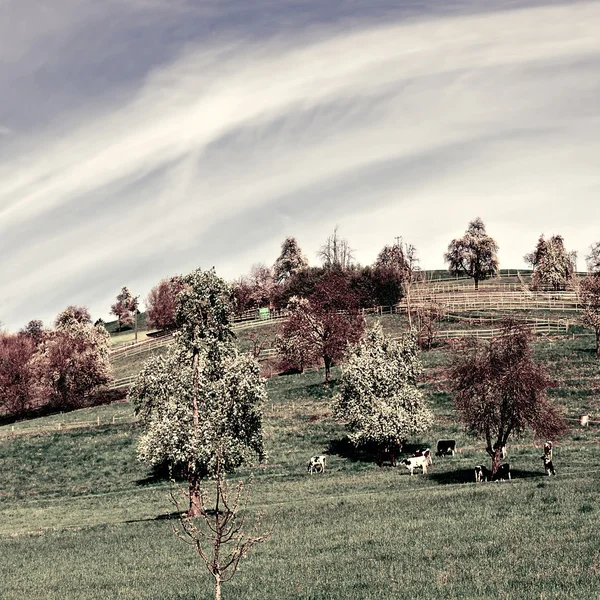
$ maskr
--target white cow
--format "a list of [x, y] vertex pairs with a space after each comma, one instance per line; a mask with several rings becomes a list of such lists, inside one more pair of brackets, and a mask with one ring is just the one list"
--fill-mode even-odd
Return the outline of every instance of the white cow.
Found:
[[410, 471], [410, 475], [413, 476], [415, 468], [422, 468], [423, 475], [427, 473], [427, 467], [432, 464], [432, 461], [430, 449], [429, 448], [419, 453], [415, 453], [416, 455], [410, 457], [402, 461], [402, 464]]
[[308, 466], [308, 470], [310, 474], [317, 473], [323, 473], [325, 469], [326, 463], [326, 456], [321, 455], [311, 457]]

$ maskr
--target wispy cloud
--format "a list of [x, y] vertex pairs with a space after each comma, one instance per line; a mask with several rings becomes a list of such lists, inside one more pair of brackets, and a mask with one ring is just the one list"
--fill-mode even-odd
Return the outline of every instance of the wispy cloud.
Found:
[[[143, 294], [164, 275], [214, 264], [222, 275], [233, 278], [258, 260], [273, 261], [284, 235], [295, 235], [311, 257], [337, 222], [363, 262], [371, 262], [382, 245], [400, 234], [418, 246], [424, 267], [441, 267], [445, 245], [479, 214], [500, 243], [502, 264], [517, 268], [539, 233], [563, 232], [568, 245], [582, 252], [600, 237], [593, 225], [600, 217], [597, 200], [600, 189], [600, 81], [595, 75], [600, 67], [600, 3], [592, 2], [469, 14], [441, 15], [424, 10], [414, 18], [377, 24], [360, 18], [259, 39], [251, 33], [186, 41], [184, 52], [149, 70], [132, 85], [120, 82], [113, 97], [86, 101], [72, 116], [61, 113], [34, 130], [0, 138], [0, 252], [4, 299], [0, 298], [0, 319], [14, 328], [37, 316], [47, 320], [71, 301], [89, 305], [95, 314], [105, 316], [112, 297], [124, 283]], [[135, 7], [149, 17], [166, 6], [157, 0], [137, 0]], [[194, 8], [183, 1], [177, 5], [184, 18]], [[206, 3], [202, 9], [218, 16], [218, 4]], [[81, 21], [67, 24], [76, 31]], [[364, 5], [355, 3], [359, 17]], [[88, 13], [86, 24], [98, 17]]]

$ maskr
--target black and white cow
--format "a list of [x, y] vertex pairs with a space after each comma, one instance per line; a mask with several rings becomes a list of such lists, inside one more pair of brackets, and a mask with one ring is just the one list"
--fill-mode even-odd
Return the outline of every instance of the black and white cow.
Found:
[[509, 480], [510, 482], [511, 478], [510, 465], [507, 463], [500, 464], [496, 472], [492, 478], [493, 481], [498, 481]]
[[414, 468], [421, 468], [423, 473], [426, 474], [428, 466], [432, 464], [432, 461], [430, 449], [427, 449], [419, 452], [408, 458], [403, 460], [402, 463], [410, 472], [411, 477], [414, 473]]
[[456, 440], [439, 440], [437, 443], [437, 448], [436, 455], [439, 456], [454, 455], [456, 452]]
[[544, 455], [540, 458], [543, 460], [544, 464], [545, 471], [548, 476], [552, 475], [556, 476], [556, 471], [553, 465], [552, 458], [552, 442], [548, 440], [544, 446]]
[[474, 467], [475, 481], [476, 483], [485, 482], [490, 479], [490, 472], [484, 465], [478, 465]]
[[309, 463], [308, 467], [308, 471], [310, 474], [317, 473], [323, 473], [325, 469], [326, 463], [326, 456], [321, 455], [311, 457]]
[[477, 483], [489, 481], [494, 481], [511, 480], [510, 466], [507, 462], [499, 466], [495, 474], [494, 474], [483, 465], [478, 465], [474, 467], [475, 482]]

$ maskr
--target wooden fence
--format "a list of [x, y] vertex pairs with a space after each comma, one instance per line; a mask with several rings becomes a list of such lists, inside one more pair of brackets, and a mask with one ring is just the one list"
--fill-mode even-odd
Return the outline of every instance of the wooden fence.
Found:
[[133, 412], [123, 415], [115, 415], [106, 419], [101, 419], [100, 415], [96, 419], [87, 421], [69, 421], [52, 423], [41, 426], [18, 426], [12, 425], [10, 428], [6, 427], [0, 429], [0, 439], [23, 435], [31, 435], [64, 431], [76, 429], [130, 423], [134, 423], [138, 420], [134, 413]]

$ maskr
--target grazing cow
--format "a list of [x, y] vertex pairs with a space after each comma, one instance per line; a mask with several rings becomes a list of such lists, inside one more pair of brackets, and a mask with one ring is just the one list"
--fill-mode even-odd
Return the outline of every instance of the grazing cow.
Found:
[[540, 458], [543, 460], [544, 464], [545, 471], [548, 476], [552, 475], [556, 476], [556, 471], [553, 465], [552, 458], [552, 442], [548, 440], [544, 446], [544, 455]]
[[400, 462], [410, 471], [410, 475], [413, 476], [415, 468], [422, 468], [423, 475], [427, 473], [427, 468], [431, 463], [431, 456], [429, 451], [418, 456], [413, 456]]
[[439, 456], [454, 455], [456, 451], [456, 440], [439, 440], [437, 443], [437, 448], [436, 455]]
[[506, 463], [499, 465], [499, 466], [496, 472], [492, 478], [493, 481], [511, 480], [510, 465]]
[[414, 452], [411, 456], [414, 457], [425, 456], [427, 460], [427, 466], [433, 465], [432, 464], [432, 460], [430, 448], [425, 448], [427, 449], [421, 449]]
[[475, 483], [485, 482], [490, 479], [490, 473], [486, 467], [481, 465], [477, 465], [474, 469], [475, 477]]
[[311, 457], [308, 466], [308, 470], [310, 474], [317, 473], [323, 473], [325, 469], [326, 463], [326, 456], [321, 455]]

